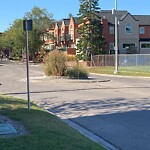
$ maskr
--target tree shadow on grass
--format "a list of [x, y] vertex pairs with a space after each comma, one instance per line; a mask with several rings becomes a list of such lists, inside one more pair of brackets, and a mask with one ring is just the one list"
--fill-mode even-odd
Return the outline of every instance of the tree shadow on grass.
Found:
[[13, 105], [18, 104], [22, 105], [20, 104], [26, 104], [27, 102], [26, 101], [22, 99], [16, 98], [9, 96], [1, 96], [0, 94], [0, 104], [12, 104]]

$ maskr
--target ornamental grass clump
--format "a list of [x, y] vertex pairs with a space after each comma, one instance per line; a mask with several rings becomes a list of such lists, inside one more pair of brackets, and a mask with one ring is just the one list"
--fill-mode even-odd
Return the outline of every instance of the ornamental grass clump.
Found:
[[50, 52], [45, 56], [44, 61], [45, 66], [44, 67], [44, 71], [45, 75], [49, 76], [53, 75], [54, 76], [64, 76], [66, 72], [67, 68], [65, 61], [66, 63], [66, 57], [64, 53], [64, 52], [61, 51], [56, 49], [57, 50], [54, 50]]
[[70, 78], [77, 79], [88, 79], [88, 71], [86, 70], [87, 69], [82, 66], [78, 65], [75, 66], [71, 68], [68, 68], [67, 72], [67, 76]]
[[69, 55], [65, 56], [67, 57], [67, 59], [68, 62], [72, 61], [77, 62], [77, 59], [75, 55]]

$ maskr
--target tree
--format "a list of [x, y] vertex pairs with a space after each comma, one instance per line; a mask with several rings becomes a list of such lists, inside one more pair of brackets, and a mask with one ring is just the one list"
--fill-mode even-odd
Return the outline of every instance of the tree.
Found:
[[51, 26], [54, 20], [52, 18], [53, 15], [48, 13], [49, 12], [45, 9], [40, 9], [40, 8], [35, 6], [30, 13], [28, 11], [22, 19], [16, 19], [8, 30], [4, 32], [2, 36], [0, 38], [0, 48], [6, 48], [10, 50], [8, 51], [11, 51], [13, 57], [19, 57], [21, 56], [21, 52], [25, 50], [26, 48], [26, 38], [25, 33], [23, 30], [23, 20], [26, 19], [32, 19], [33, 21], [33, 30], [29, 32], [29, 51], [30, 55], [33, 59], [33, 61], [35, 57], [35, 53], [40, 51], [42, 49], [42, 45], [45, 43], [44, 38], [45, 34], [47, 34], [48, 29], [52, 27]]
[[73, 17], [72, 13], [69, 13], [68, 15], [68, 19], [69, 18]]
[[9, 50], [9, 55], [10, 53], [11, 57], [20, 58], [21, 56], [22, 49], [25, 48], [25, 34], [22, 29], [22, 19], [16, 19], [8, 30], [4, 32], [0, 38], [0, 46], [1, 48]]
[[33, 21], [33, 30], [30, 32], [29, 37], [30, 42], [29, 43], [30, 54], [34, 60], [35, 56], [35, 53], [39, 51], [40, 51], [41, 48], [45, 41], [44, 40], [44, 36], [46, 36], [48, 30], [51, 28], [54, 21], [53, 18], [52, 20], [53, 15], [49, 13], [48, 12], [46, 9], [40, 9], [40, 8], [36, 6], [31, 10], [33, 11], [29, 12], [26, 13], [24, 18], [27, 19], [32, 19]]
[[105, 40], [102, 35], [102, 31], [103, 27], [102, 28], [101, 18], [99, 14], [100, 13], [100, 9], [98, 6], [98, 0], [80, 0], [80, 6], [78, 16], [78, 32], [80, 39], [77, 45], [77, 48], [83, 56], [88, 56], [88, 53], [96, 55], [102, 53], [102, 47], [105, 43]]

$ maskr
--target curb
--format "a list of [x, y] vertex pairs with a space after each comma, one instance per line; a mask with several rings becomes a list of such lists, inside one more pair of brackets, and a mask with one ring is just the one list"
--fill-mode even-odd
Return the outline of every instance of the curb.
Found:
[[113, 77], [124, 78], [122, 77], [127, 78], [139, 78], [140, 79], [141, 78], [150, 79], [150, 77], [140, 76], [129, 76], [117, 75], [105, 74], [91, 73], [89, 74], [93, 75], [104, 76]]
[[102, 146], [103, 147], [107, 149], [105, 150], [120, 150], [113, 145], [107, 141], [100, 137], [96, 135], [90, 131], [85, 128], [74, 122], [69, 119], [64, 118], [66, 117], [56, 115], [56, 114], [48, 110], [39, 104], [37, 103], [39, 102], [33, 101], [32, 101], [33, 103], [42, 108], [47, 112], [57, 117], [65, 123], [79, 132], [86, 137]]
[[88, 138], [95, 142], [99, 144], [108, 150], [120, 150], [118, 149], [113, 145], [100, 137], [94, 134], [90, 131], [85, 128], [82, 127], [78, 124], [74, 122], [69, 119], [60, 118], [62, 119], [60, 120], [62, 120], [70, 126], [74, 128], [75, 129]]
[[[30, 77], [30, 82], [40, 82], [45, 81], [59, 83], [95, 83], [104, 82], [108, 82], [112, 80], [109, 79], [105, 79], [101, 80], [93, 78], [85, 79], [76, 79], [62, 78], [49, 77], [45, 76], [39, 76], [37, 77]], [[19, 81], [26, 81], [26, 78], [24, 78]]]

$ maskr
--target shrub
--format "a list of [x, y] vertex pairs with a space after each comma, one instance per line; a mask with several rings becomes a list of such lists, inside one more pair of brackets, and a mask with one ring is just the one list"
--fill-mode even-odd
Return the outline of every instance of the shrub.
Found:
[[54, 50], [50, 52], [44, 57], [44, 61], [45, 65], [44, 70], [45, 74], [49, 76], [51, 75], [58, 76], [64, 76], [66, 72], [67, 68], [66, 63], [65, 65], [66, 59], [66, 58], [65, 54], [61, 51], [56, 49], [57, 50]]
[[129, 54], [137, 54], [138, 53], [137, 48], [137, 47], [130, 45], [130, 46], [126, 48], [126, 53]]
[[35, 53], [35, 60], [33, 61], [38, 62], [43, 62], [43, 59], [46, 53], [47, 52], [43, 49], [39, 50], [39, 51]]
[[79, 79], [87, 79], [88, 77], [88, 73], [86, 69], [82, 66], [78, 65], [75, 66], [71, 68], [68, 68], [67, 72], [67, 76], [70, 78]]
[[73, 61], [77, 61], [77, 59], [75, 55], [67, 55], [67, 60], [68, 62]]

